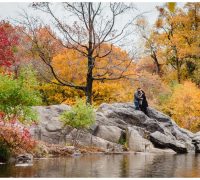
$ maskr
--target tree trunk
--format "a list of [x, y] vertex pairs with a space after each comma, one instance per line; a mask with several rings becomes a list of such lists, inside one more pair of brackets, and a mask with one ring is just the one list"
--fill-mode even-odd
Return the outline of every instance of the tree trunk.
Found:
[[155, 57], [156, 70], [157, 76], [158, 74], [161, 78], [161, 71], [160, 64], [158, 62], [157, 57]]
[[88, 69], [87, 78], [86, 93], [86, 103], [88, 104], [92, 104], [92, 88], [93, 82], [92, 73], [93, 63], [89, 61], [91, 61], [92, 60], [88, 60]]
[[181, 79], [181, 71], [180, 70], [181, 66], [179, 60], [176, 46], [173, 46], [174, 53], [176, 66], [177, 74], [177, 80], [180, 85]]
[[87, 76], [86, 93], [86, 103], [88, 104], [92, 104], [92, 93], [93, 77], [94, 60], [93, 57], [93, 47], [92, 43], [93, 35], [93, 23], [91, 18], [92, 4], [90, 1], [88, 9], [89, 20], [88, 24], [89, 22], [89, 27], [88, 31], [89, 35], [88, 48], [88, 67]]
[[177, 71], [177, 80], [180, 85], [181, 80], [180, 67], [179, 61], [177, 57], [176, 59], [176, 63]]
[[160, 65], [157, 58], [156, 54], [153, 50], [153, 54], [151, 56], [156, 66], [156, 74], [160, 76], [161, 78], [162, 73], [161, 75], [161, 70]]

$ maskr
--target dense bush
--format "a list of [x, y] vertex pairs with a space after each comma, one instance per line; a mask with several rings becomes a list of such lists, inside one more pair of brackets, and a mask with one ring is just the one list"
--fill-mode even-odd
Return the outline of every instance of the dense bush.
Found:
[[[13, 155], [25, 152], [30, 152], [35, 148], [36, 142], [32, 139], [28, 129], [27, 130], [28, 123], [32, 123], [33, 121], [37, 120], [37, 116], [36, 112], [32, 110], [31, 106], [39, 104], [41, 102], [39, 92], [35, 88], [37, 85], [37, 83], [34, 72], [30, 67], [22, 68], [19, 72], [18, 76], [10, 74], [2, 73], [0, 75], [0, 144], [0, 160], [7, 161], [10, 155]], [[21, 123], [26, 123], [26, 128], [25, 126]]]
[[38, 91], [33, 88], [37, 86], [37, 82], [33, 72], [30, 68], [25, 68], [21, 70], [18, 78], [16, 78], [12, 75], [0, 74], [0, 100], [1, 98], [0, 105], [0, 112], [4, 112], [5, 113], [4, 120], [12, 119], [17, 117], [20, 121], [29, 120], [35, 120], [36, 118], [36, 114], [31, 108], [31, 106], [39, 104], [41, 101], [40, 96]]
[[61, 116], [61, 120], [65, 123], [63, 124], [68, 125], [78, 129], [85, 128], [87, 128], [95, 122], [95, 116], [94, 111], [91, 105], [85, 104], [86, 103], [82, 100], [77, 100], [76, 104], [74, 105], [70, 111], [65, 111]]
[[84, 92], [75, 90], [69, 87], [63, 86], [59, 86], [55, 84], [49, 83], [42, 83], [36, 88], [41, 92], [43, 104], [46, 105], [59, 104], [64, 102], [69, 105], [71, 105], [75, 104], [76, 100], [76, 97], [80, 97], [80, 98], [84, 96]]
[[32, 152], [32, 151], [36, 145], [36, 144], [35, 140], [32, 139], [29, 130], [25, 126], [18, 121], [6, 121], [6, 122], [0, 119], [0, 141], [1, 145], [0, 156], [6, 159], [9, 155], [9, 153], [16, 154], [27, 152]]
[[65, 126], [68, 125], [72, 127], [77, 129], [76, 137], [75, 138], [73, 144], [76, 145], [76, 142], [78, 138], [79, 133], [81, 130], [82, 129], [87, 128], [85, 129], [89, 128], [89, 126], [95, 123], [95, 116], [93, 108], [91, 105], [87, 104], [82, 100], [77, 100], [76, 104], [74, 105], [70, 111], [65, 111], [61, 116], [61, 121], [63, 121]]
[[200, 129], [200, 97], [200, 89], [193, 83], [189, 81], [186, 81], [182, 84], [178, 84], [174, 85], [171, 96], [166, 97], [165, 100], [161, 106], [162, 110], [166, 113], [170, 115], [176, 121], [178, 125], [184, 128], [186, 128], [192, 131], [199, 131]]

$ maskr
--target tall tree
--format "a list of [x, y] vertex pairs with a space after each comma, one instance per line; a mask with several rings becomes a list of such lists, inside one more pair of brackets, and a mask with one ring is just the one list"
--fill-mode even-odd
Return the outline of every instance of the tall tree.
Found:
[[180, 21], [181, 23], [184, 27], [183, 31], [181, 33], [186, 44], [184, 48], [183, 47], [183, 52], [185, 52], [185, 58], [187, 73], [188, 77], [192, 79], [196, 84], [200, 85], [200, 73], [199, 75], [200, 69], [200, 22], [200, 3], [196, 2], [197, 3], [186, 3], [184, 7], [186, 10], [186, 11], [182, 16], [184, 17], [184, 21]]
[[177, 80], [179, 83], [181, 82], [183, 67], [192, 65], [190, 63], [186, 63], [188, 59], [195, 58], [199, 58], [199, 53], [200, 49], [199, 44], [199, 35], [200, 31], [199, 26], [199, 3], [192, 3], [185, 6], [186, 10], [177, 7], [175, 3], [166, 3], [164, 7], [157, 7], [160, 13], [156, 23], [157, 30], [155, 35], [157, 42], [162, 48], [167, 60], [167, 63], [171, 65], [176, 71], [177, 75]]
[[162, 74], [161, 69], [161, 65], [159, 61], [158, 54], [159, 50], [160, 52], [160, 47], [156, 40], [155, 39], [155, 33], [154, 28], [150, 29], [148, 26], [148, 24], [144, 17], [138, 19], [137, 24], [138, 30], [141, 36], [145, 42], [145, 48], [144, 46], [145, 52], [145, 54], [149, 55], [153, 61], [155, 66], [155, 71], [157, 75], [161, 76]]
[[[27, 26], [31, 35], [30, 37], [39, 56], [42, 60], [49, 68], [52, 74], [57, 81], [56, 83], [59, 85], [71, 87], [85, 92], [86, 98], [86, 102], [92, 104], [92, 90], [94, 81], [117, 80], [127, 76], [126, 71], [132, 62], [132, 59], [130, 60], [125, 59], [117, 61], [114, 66], [101, 66], [101, 59], [109, 55], [112, 51], [114, 43], [115, 44], [119, 45], [126, 40], [124, 39], [131, 40], [126, 37], [131, 37], [132, 29], [131, 27], [133, 22], [138, 16], [133, 16], [129, 15], [130, 19], [124, 18], [124, 21], [119, 23], [119, 18], [123, 19], [123, 15], [130, 13], [134, 10], [133, 6], [129, 4], [123, 3], [67, 3], [61, 3], [61, 11], [64, 12], [67, 17], [57, 15], [56, 12], [50, 3], [34, 3], [33, 6], [36, 9], [48, 14], [53, 21], [55, 26], [55, 32], [48, 31], [52, 38], [57, 40], [61, 46], [67, 49], [72, 49], [78, 52], [80, 55], [85, 57], [87, 62], [85, 78], [85, 84], [76, 84], [70, 81], [68, 81], [63, 77], [59, 76], [52, 65], [53, 53], [50, 48], [41, 43], [38, 38], [37, 31], [40, 26], [35, 26], [39, 19], [31, 19], [26, 13], [24, 16], [26, 20], [22, 23]], [[112, 68], [118, 69], [118, 73], [113, 73]], [[105, 44], [108, 48], [106, 50], [102, 48]], [[94, 72], [94, 68], [99, 71]], [[54, 33], [57, 32], [57, 37]]]

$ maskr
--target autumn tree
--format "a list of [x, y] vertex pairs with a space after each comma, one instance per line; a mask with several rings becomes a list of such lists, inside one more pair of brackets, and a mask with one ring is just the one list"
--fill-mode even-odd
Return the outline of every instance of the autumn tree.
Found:
[[172, 66], [176, 70], [177, 76], [177, 80], [180, 84], [181, 81], [183, 68], [186, 66], [190, 67], [191, 63], [185, 63], [190, 61], [187, 59], [195, 58], [199, 58], [199, 37], [198, 39], [199, 33], [199, 26], [198, 28], [199, 20], [199, 3], [193, 3], [185, 5], [186, 10], [176, 7], [176, 3], [166, 3], [164, 7], [157, 7], [160, 13], [156, 23], [157, 30], [154, 36], [156, 38], [157, 42], [161, 46], [164, 53], [166, 57], [166, 62]]
[[14, 73], [16, 79], [19, 76], [20, 68], [27, 66], [28, 63], [30, 63], [30, 54], [28, 50], [31, 44], [27, 37], [23, 34], [24, 27], [15, 25], [8, 21], [1, 21], [0, 24], [0, 70], [5, 71], [10, 73]]
[[164, 103], [162, 107], [163, 107], [163, 111], [168, 114], [173, 118], [174, 118], [178, 125], [184, 128], [188, 129], [192, 131], [199, 131], [200, 127], [200, 110], [199, 112], [200, 106], [200, 101], [199, 97], [200, 95], [200, 91], [198, 87], [193, 83], [189, 81], [185, 81], [183, 84], [179, 84], [174, 86], [172, 94], [169, 97]]
[[144, 42], [144, 53], [148, 56], [150, 56], [153, 61], [155, 68], [155, 73], [160, 76], [162, 75], [161, 67], [161, 63], [159, 59], [159, 55], [158, 54], [160, 50], [160, 47], [155, 38], [155, 32], [153, 27], [151, 30], [145, 18], [144, 17], [140, 17], [142, 18], [139, 18], [136, 24], [138, 28], [137, 29]]
[[[87, 58], [79, 54], [76, 50], [70, 49], [72, 50], [64, 50], [55, 56], [52, 61], [52, 65], [54, 69], [61, 78], [62, 76], [64, 80], [73, 82], [74, 83], [84, 85], [85, 80], [82, 78], [86, 76], [87, 62]], [[103, 102], [107, 102], [120, 101], [123, 95], [122, 91], [122, 81], [118, 80], [119, 81], [107, 81], [101, 80], [103, 81], [98, 81], [94, 82], [92, 95], [93, 97], [93, 102], [96, 106]], [[41, 91], [44, 95], [44, 100], [47, 104], [52, 103], [59, 103], [64, 102], [68, 104], [74, 104], [76, 98], [74, 97], [79, 97], [84, 98], [84, 94], [83, 91], [71, 89], [68, 87], [53, 85], [45, 83], [40, 86]], [[114, 66], [117, 66], [120, 62], [121, 64], [119, 68], [125, 67], [131, 60], [126, 52], [119, 47], [113, 46], [112, 52], [107, 56], [101, 59], [101, 64], [97, 64], [99, 68], [94, 68], [94, 74], [100, 73], [104, 73], [106, 70], [106, 66], [110, 71], [110, 73], [117, 74], [121, 69], [114, 68]], [[133, 62], [129, 67], [129, 70], [123, 75], [133, 75], [135, 70]], [[110, 47], [106, 44], [102, 45], [102, 50], [105, 51]], [[125, 79], [122, 80], [125, 82]]]
[[186, 43], [186, 45], [183, 49], [183, 52], [185, 52], [185, 62], [188, 78], [191, 78], [195, 83], [199, 85], [200, 83], [200, 73], [199, 75], [200, 69], [200, 62], [199, 64], [200, 56], [199, 54], [200, 50], [200, 46], [199, 48], [200, 40], [200, 36], [199, 38], [200, 30], [200, 3], [196, 2], [197, 3], [186, 3], [184, 7], [186, 10], [186, 11], [183, 15], [184, 21], [182, 21], [182, 26], [183, 24], [184, 28], [182, 32], [183, 37]]
[[[37, 32], [41, 26], [37, 25], [38, 19], [30, 18], [27, 14], [24, 15], [25, 21], [23, 23], [28, 29], [33, 45], [42, 61], [47, 65], [55, 79], [58, 85], [66, 86], [80, 90], [85, 92], [86, 98], [86, 102], [92, 104], [92, 96], [93, 82], [96, 81], [117, 80], [125, 77], [126, 70], [132, 62], [132, 58], [131, 60], [124, 59], [125, 63], [120, 60], [113, 65], [108, 64], [104, 66], [101, 66], [101, 60], [107, 56], [112, 52], [114, 44], [120, 45], [122, 42], [125, 43], [125, 39], [130, 40], [130, 35], [132, 32], [133, 28], [131, 28], [133, 20], [138, 17], [130, 16], [133, 9], [132, 5], [123, 3], [66, 3], [68, 2], [60, 4], [63, 12], [67, 16], [67, 20], [64, 16], [61, 17], [57, 15], [50, 3], [34, 3], [32, 7], [43, 12], [50, 16], [50, 17], [54, 22], [54, 32], [48, 31], [52, 38], [57, 40], [61, 46], [69, 50], [71, 49], [79, 53], [80, 55], [85, 57], [79, 61], [86, 61], [85, 74], [82, 78], [84, 82], [80, 84], [77, 84], [59, 75], [52, 65], [54, 54], [51, 49], [39, 40]], [[127, 18], [122, 22], [120, 28], [117, 22], [125, 13], [130, 13], [129, 17], [130, 19]], [[104, 50], [101, 48], [106, 44], [108, 48]], [[117, 73], [113, 73], [113, 68], [117, 69]]]

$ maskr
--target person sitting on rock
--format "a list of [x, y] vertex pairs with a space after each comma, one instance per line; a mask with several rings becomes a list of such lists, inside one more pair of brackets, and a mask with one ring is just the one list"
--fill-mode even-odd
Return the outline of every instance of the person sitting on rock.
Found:
[[139, 104], [142, 104], [142, 93], [141, 88], [137, 88], [136, 92], [134, 94], [134, 98], [135, 110], [140, 110], [140, 108]]

